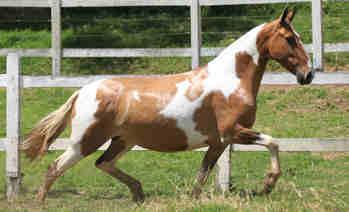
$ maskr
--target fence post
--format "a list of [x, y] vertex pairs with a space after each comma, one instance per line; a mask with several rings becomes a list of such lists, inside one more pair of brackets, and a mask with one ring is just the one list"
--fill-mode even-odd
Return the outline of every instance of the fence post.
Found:
[[20, 137], [20, 103], [21, 93], [20, 89], [21, 85], [20, 78], [20, 58], [18, 54], [14, 53], [9, 53], [7, 56], [7, 94], [6, 92], [7, 100], [7, 127], [6, 156], [6, 169], [7, 187], [6, 192], [8, 201], [14, 200], [18, 196], [20, 187], [21, 180], [20, 163], [19, 151]]
[[61, 0], [51, 0], [51, 35], [52, 33], [51, 42], [52, 63], [52, 78], [57, 77], [60, 75], [61, 67], [62, 51], [61, 32]]
[[231, 168], [231, 152], [233, 149], [233, 145], [229, 145], [224, 151], [220, 157], [217, 162], [217, 166], [216, 185], [217, 190], [223, 193], [223, 194], [227, 191], [228, 191], [230, 186]]
[[201, 14], [200, 1], [198, 0], [192, 0], [191, 3], [191, 39], [192, 59], [192, 67], [193, 69], [199, 67], [200, 63], [201, 40]]
[[323, 64], [324, 53], [323, 36], [322, 14], [322, 0], [312, 0], [312, 34], [313, 54], [313, 64], [314, 68], [322, 71], [324, 67]]

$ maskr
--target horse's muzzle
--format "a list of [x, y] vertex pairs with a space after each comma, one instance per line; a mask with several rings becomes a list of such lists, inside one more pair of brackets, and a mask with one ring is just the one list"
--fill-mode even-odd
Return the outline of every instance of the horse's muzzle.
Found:
[[299, 84], [304, 85], [310, 84], [314, 78], [315, 74], [315, 70], [313, 68], [311, 72], [305, 73], [297, 71], [296, 74], [297, 80]]

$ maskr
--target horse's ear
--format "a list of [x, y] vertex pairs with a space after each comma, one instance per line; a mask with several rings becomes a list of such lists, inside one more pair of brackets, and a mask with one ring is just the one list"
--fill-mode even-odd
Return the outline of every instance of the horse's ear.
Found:
[[292, 21], [297, 11], [297, 10], [295, 6], [291, 12], [288, 7], [286, 7], [283, 12], [283, 13], [280, 18], [280, 23], [283, 24], [287, 25], [291, 24]]
[[286, 19], [290, 25], [290, 23], [291, 23], [297, 11], [297, 9], [298, 8], [294, 7], [291, 12], [289, 12], [286, 18]]
[[280, 23], [283, 24], [287, 24], [287, 18], [289, 13], [289, 9], [290, 8], [286, 7], [283, 12], [280, 18]]

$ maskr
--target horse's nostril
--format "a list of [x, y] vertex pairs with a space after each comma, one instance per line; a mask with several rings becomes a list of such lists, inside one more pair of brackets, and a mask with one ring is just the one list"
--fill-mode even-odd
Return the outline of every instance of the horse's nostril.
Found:
[[314, 71], [313, 71], [306, 73], [298, 71], [296, 73], [298, 83], [302, 85], [309, 84], [311, 83], [314, 77]]
[[310, 82], [312, 81], [315, 75], [314, 71], [310, 71], [312, 72], [309, 72], [307, 77], [306, 80]]

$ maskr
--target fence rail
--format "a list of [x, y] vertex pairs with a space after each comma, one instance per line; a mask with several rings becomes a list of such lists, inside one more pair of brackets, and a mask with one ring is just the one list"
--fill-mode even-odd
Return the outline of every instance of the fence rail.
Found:
[[[276, 140], [279, 145], [279, 150], [283, 152], [349, 152], [349, 140], [344, 138], [343, 139], [321, 138], [291, 138], [283, 139], [281, 138]], [[50, 146], [50, 150], [66, 150], [71, 144], [71, 140], [67, 138], [60, 138], [54, 143]], [[261, 146], [253, 145], [244, 145], [234, 144], [233, 151], [258, 151], [267, 151], [267, 149]], [[0, 151], [5, 151], [5, 144], [9, 140], [6, 138], [0, 138]], [[103, 145], [98, 150], [106, 150], [110, 143], [110, 140]], [[138, 151], [149, 150], [141, 147], [137, 146], [131, 150]], [[206, 151], [207, 149], [206, 147], [204, 148], [197, 149], [193, 151]]]
[[[192, 1], [190, 0], [127, 0], [66, 0], [61, 0], [61, 6], [64, 7], [112, 7], [135, 6], [190, 6]], [[203, 6], [229, 5], [254, 4], [261, 4], [280, 3], [303, 2], [311, 2], [311, 0], [200, 0], [199, 3]], [[2, 0], [0, 3], [0, 7], [50, 7], [54, 4], [49, 0]]]
[[[18, 145], [20, 141], [20, 126], [21, 116], [20, 112], [21, 88], [36, 87], [80, 87], [94, 80], [113, 76], [60, 77], [61, 61], [63, 57], [75, 58], [80, 57], [166, 57], [175, 56], [192, 58], [192, 67], [197, 67], [200, 62], [200, 56], [216, 56], [222, 48], [201, 48], [201, 23], [200, 6], [279, 3], [302, 2], [312, 2], [312, 21], [313, 43], [306, 45], [307, 51], [314, 53], [315, 68], [323, 69], [323, 52], [349, 52], [349, 43], [323, 44], [322, 29], [322, 0], [316, 0], [149, 0], [145, 1], [141, 0], [0, 0], [0, 7], [44, 7], [51, 8], [52, 49], [0, 49], [0, 56], [7, 56], [7, 75], [0, 75], [0, 87], [7, 87], [7, 138], [0, 139], [0, 150], [6, 149], [6, 161], [7, 195], [8, 199], [18, 196], [20, 181], [20, 167]], [[61, 7], [121, 7], [123, 6], [188, 6], [191, 10], [191, 48], [149, 49], [63, 49], [61, 39]], [[284, 151], [349, 151], [349, 141], [344, 139], [279, 139], [280, 149]], [[20, 76], [20, 57], [52, 57], [52, 76]], [[235, 145], [225, 151], [218, 162], [218, 185], [223, 191], [228, 189], [230, 173], [230, 150], [243, 151], [261, 151], [265, 149], [254, 146], [247, 146]], [[314, 82], [319, 85], [330, 84], [349, 84], [349, 73], [319, 73]], [[296, 83], [294, 77], [286, 73], [267, 73], [262, 84], [279, 85], [292, 85]], [[65, 149], [68, 143], [68, 139], [61, 139], [53, 145], [52, 149]], [[144, 150], [137, 146], [136, 150]]]
[[[62, 51], [62, 58], [86, 58], [111, 57], [115, 58], [120, 57], [192, 57], [192, 48], [63, 48]], [[52, 57], [52, 49], [45, 48], [39, 49], [40, 48], [34, 49], [8, 48], [2, 48], [0, 51], [0, 56], [6, 56], [10, 53], [15, 53], [23, 57]], [[349, 52], [349, 43], [325, 43], [324, 46], [324, 53]], [[222, 47], [203, 47], [200, 52], [201, 52], [200, 56], [204, 57], [215, 56], [219, 54], [224, 48]], [[312, 53], [314, 52], [313, 48], [311, 44], [304, 44], [305, 48], [307, 52]]]
[[[132, 77], [136, 78], [145, 76], [139, 75], [93, 75], [65, 77], [57, 77], [53, 78], [49, 76], [25, 76], [25, 75], [21, 77], [22, 88], [46, 88], [53, 87], [70, 88], [74, 88], [81, 87], [91, 82], [101, 79], [120, 77]], [[345, 72], [338, 72], [330, 73], [318, 72], [312, 83], [314, 85], [349, 85], [349, 73]], [[289, 73], [282, 72], [278, 73], [266, 73], [263, 78], [262, 83], [264, 85], [297, 85], [296, 77]], [[0, 74], [0, 87], [8, 87], [8, 79], [6, 74]], [[160, 75], [146, 75], [149, 76], [162, 76]]]

